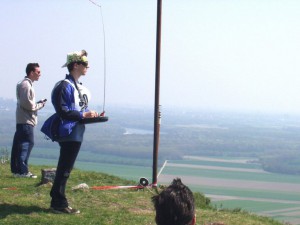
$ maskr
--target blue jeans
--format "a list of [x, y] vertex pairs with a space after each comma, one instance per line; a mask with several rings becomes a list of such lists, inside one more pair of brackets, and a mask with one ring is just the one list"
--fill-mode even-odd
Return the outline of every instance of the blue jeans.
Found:
[[17, 124], [16, 127], [16, 131], [14, 136], [12, 149], [11, 154], [11, 171], [12, 173], [25, 174], [29, 172], [28, 169], [28, 162], [31, 151], [34, 145], [34, 126], [27, 124]]

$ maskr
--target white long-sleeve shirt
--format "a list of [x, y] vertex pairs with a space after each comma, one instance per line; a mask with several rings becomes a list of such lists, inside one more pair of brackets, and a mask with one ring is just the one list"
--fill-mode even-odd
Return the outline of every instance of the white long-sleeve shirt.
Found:
[[24, 79], [17, 84], [16, 91], [17, 100], [16, 117], [16, 123], [19, 124], [29, 124], [34, 126], [37, 125], [37, 111], [42, 108], [44, 107], [43, 103], [36, 103], [35, 98], [35, 94], [32, 81], [29, 78], [25, 77]]

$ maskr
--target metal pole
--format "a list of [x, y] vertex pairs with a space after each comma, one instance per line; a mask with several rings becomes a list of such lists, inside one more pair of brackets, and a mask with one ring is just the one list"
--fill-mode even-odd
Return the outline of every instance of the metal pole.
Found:
[[159, 143], [160, 121], [160, 117], [161, 119], [160, 110], [159, 96], [160, 92], [160, 64], [161, 42], [161, 20], [162, 4], [162, 0], [158, 0], [157, 3], [157, 23], [156, 44], [156, 58], [155, 79], [155, 99], [154, 120], [154, 132], [153, 153], [153, 170], [152, 181], [152, 185], [156, 187], [157, 185], [157, 172], [158, 150]]

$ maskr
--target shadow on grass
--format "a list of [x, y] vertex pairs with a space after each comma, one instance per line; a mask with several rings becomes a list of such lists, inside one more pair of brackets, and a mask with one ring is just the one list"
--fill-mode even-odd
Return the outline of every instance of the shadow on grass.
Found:
[[47, 212], [50, 210], [48, 209], [43, 208], [36, 206], [23, 206], [12, 204], [0, 204], [0, 219], [2, 219], [8, 216], [8, 215], [15, 214], [27, 214], [43, 212]]

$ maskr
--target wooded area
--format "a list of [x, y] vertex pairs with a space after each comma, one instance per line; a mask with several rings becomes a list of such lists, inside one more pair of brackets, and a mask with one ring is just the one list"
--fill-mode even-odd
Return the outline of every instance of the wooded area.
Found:
[[[228, 157], [244, 157], [257, 159], [266, 171], [293, 174], [300, 174], [300, 115], [267, 114], [227, 112], [213, 112], [179, 109], [163, 108], [159, 152], [159, 162], [160, 166], [165, 160], [176, 159], [181, 159], [184, 155]], [[111, 106], [107, 111], [109, 122], [86, 125], [85, 139], [82, 147], [82, 151], [100, 154], [97, 159], [85, 157], [85, 160], [90, 161], [113, 163], [151, 166], [152, 162], [153, 142], [153, 112], [152, 108]], [[15, 129], [15, 101], [0, 99], [1, 104], [0, 133], [1, 137], [0, 142], [0, 147], [10, 149]], [[35, 131], [35, 148], [58, 148], [57, 144], [45, 139], [43, 134], [39, 130], [45, 119], [54, 112], [51, 105], [39, 112], [39, 123]], [[51, 157], [46, 154], [39, 157]], [[134, 132], [127, 132], [130, 128]]]

